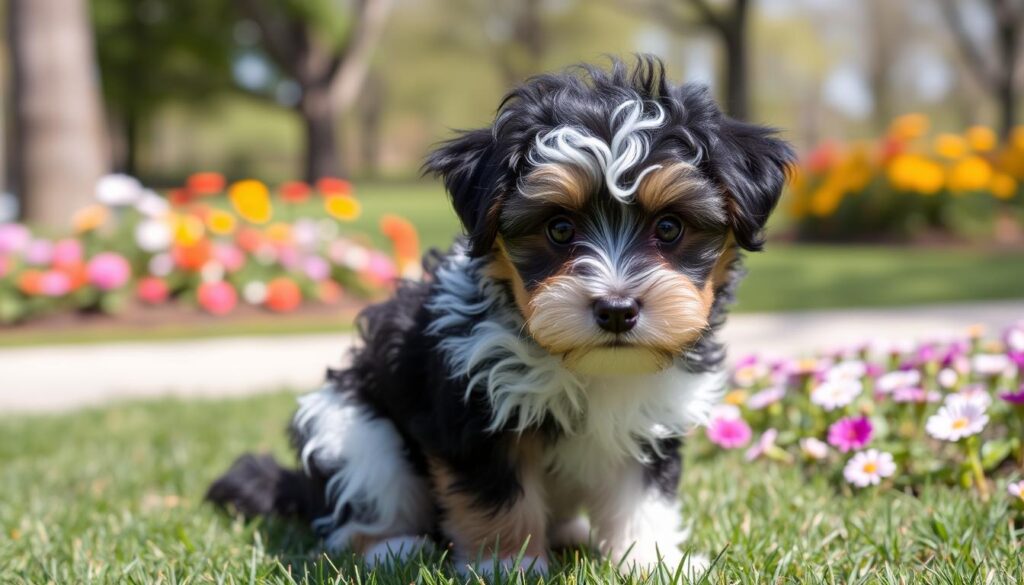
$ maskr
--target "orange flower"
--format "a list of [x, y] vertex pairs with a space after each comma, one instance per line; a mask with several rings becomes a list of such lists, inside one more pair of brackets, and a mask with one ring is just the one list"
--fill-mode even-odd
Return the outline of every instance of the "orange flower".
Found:
[[193, 244], [187, 245], [177, 245], [172, 248], [172, 257], [176, 265], [186, 270], [199, 271], [210, 260], [212, 251], [208, 240], [201, 240]]
[[233, 215], [226, 211], [215, 209], [209, 212], [206, 217], [206, 224], [208, 229], [213, 233], [217, 235], [230, 235], [235, 231], [236, 225], [236, 221]]
[[419, 243], [417, 231], [413, 224], [404, 218], [391, 214], [386, 214], [381, 217], [379, 225], [382, 233], [392, 241], [396, 258], [400, 265], [410, 261], [414, 262], [418, 261], [419, 253]]
[[279, 188], [280, 195], [283, 200], [290, 203], [302, 203], [309, 199], [311, 192], [311, 188], [307, 183], [300, 181], [289, 181], [282, 184]]
[[1013, 198], [1017, 191], [1018, 186], [1017, 182], [1013, 177], [1003, 173], [995, 173], [992, 178], [989, 188], [995, 198], [1006, 200]]
[[837, 189], [824, 186], [812, 195], [810, 203], [810, 209], [811, 213], [819, 217], [826, 217], [831, 215], [835, 212], [842, 200], [843, 192]]
[[963, 158], [950, 169], [948, 183], [951, 190], [956, 191], [979, 191], [985, 189], [992, 179], [993, 173], [991, 165], [984, 159], [975, 155]]
[[107, 208], [98, 204], [85, 207], [74, 213], [72, 217], [72, 224], [75, 232], [80, 234], [90, 232], [97, 229], [104, 224], [110, 214]]
[[316, 184], [317, 189], [323, 196], [342, 195], [350, 195], [352, 191], [351, 183], [342, 179], [330, 177], [325, 177], [318, 180]]
[[354, 221], [361, 215], [361, 206], [357, 200], [347, 195], [328, 195], [324, 201], [324, 207], [327, 213], [339, 221]]
[[955, 160], [965, 156], [968, 152], [968, 146], [965, 139], [955, 134], [946, 133], [936, 136], [933, 146], [936, 153], [940, 156], [951, 160]]
[[261, 233], [257, 230], [250, 227], [243, 227], [237, 231], [235, 239], [238, 246], [250, 254], [255, 252], [263, 243], [264, 239]]
[[186, 187], [189, 192], [196, 195], [215, 195], [220, 193], [224, 190], [226, 183], [224, 176], [219, 173], [211, 172], [201, 172], [190, 175], [186, 181]]
[[910, 113], [898, 117], [893, 120], [890, 126], [889, 132], [890, 136], [903, 141], [910, 141], [922, 136], [928, 131], [929, 121], [925, 115], [918, 113]]
[[266, 230], [266, 235], [269, 240], [275, 244], [284, 245], [290, 244], [292, 241], [292, 227], [290, 224], [282, 222], [278, 222], [270, 225]]
[[982, 126], [973, 126], [966, 131], [965, 136], [968, 143], [973, 150], [977, 152], [990, 152], [996, 148], [998, 140], [996, 133], [990, 128]]
[[887, 174], [889, 181], [895, 188], [905, 191], [915, 192], [925, 195], [932, 195], [941, 190], [944, 183], [944, 169], [941, 165], [923, 156], [916, 154], [904, 153], [893, 158], [888, 167]]
[[17, 279], [17, 284], [18, 288], [23, 294], [31, 296], [40, 295], [42, 292], [42, 286], [43, 272], [39, 270], [29, 269], [22, 272]]
[[255, 180], [244, 180], [233, 184], [229, 191], [229, 197], [236, 212], [244, 219], [252, 223], [261, 224], [268, 222], [272, 216], [272, 207], [268, 189], [263, 183]]
[[343, 295], [343, 289], [338, 283], [332, 280], [322, 280], [317, 285], [317, 295], [320, 302], [330, 305], [338, 303], [341, 299]]
[[272, 280], [267, 284], [267, 291], [264, 303], [266, 307], [275, 312], [290, 312], [295, 310], [301, 304], [302, 296], [301, 291], [296, 283], [288, 277], [280, 277]]

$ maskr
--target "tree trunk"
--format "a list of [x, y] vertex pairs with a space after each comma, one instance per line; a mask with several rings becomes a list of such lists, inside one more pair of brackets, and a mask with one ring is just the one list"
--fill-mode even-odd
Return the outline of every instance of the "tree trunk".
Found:
[[1002, 66], [997, 79], [997, 86], [995, 90], [999, 111], [999, 130], [1001, 137], [1005, 139], [1009, 137], [1016, 123], [1016, 112], [1017, 100], [1015, 78], [1018, 59], [1021, 49], [1019, 40], [1024, 25], [1017, 21], [1020, 19], [1009, 0], [996, 1], [993, 11], [997, 25], [997, 49], [1000, 54]]
[[745, 120], [750, 118], [748, 74], [748, 54], [747, 50], [748, 40], [747, 24], [749, 19], [749, 0], [736, 0], [733, 12], [724, 35], [726, 80], [725, 88], [727, 113], [734, 118]]
[[86, 0], [12, 0], [9, 4], [8, 22], [14, 79], [15, 148], [19, 155], [15, 168], [16, 187], [22, 198], [25, 218], [31, 222], [54, 227], [66, 227], [72, 211], [92, 202], [95, 183], [110, 168], [94, 51]]
[[299, 109], [304, 121], [306, 133], [305, 172], [305, 180], [311, 183], [322, 177], [342, 177], [343, 173], [336, 137], [336, 117], [329, 90], [327, 86], [313, 86], [305, 88]]

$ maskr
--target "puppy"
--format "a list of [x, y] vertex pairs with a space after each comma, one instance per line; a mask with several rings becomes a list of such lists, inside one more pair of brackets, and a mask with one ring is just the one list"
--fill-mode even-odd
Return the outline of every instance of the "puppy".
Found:
[[536, 76], [505, 96], [492, 127], [460, 133], [430, 155], [424, 168], [442, 178], [467, 235], [447, 254], [428, 257], [424, 281], [401, 283], [392, 299], [366, 309], [357, 320], [361, 341], [348, 369], [330, 372], [324, 388], [301, 398], [290, 429], [302, 470], [286, 471], [268, 458], [245, 456], [209, 490], [209, 499], [249, 514], [296, 513], [309, 517], [329, 550], [355, 550], [372, 562], [415, 551], [430, 542], [452, 547], [459, 568], [477, 559], [482, 569], [509, 562], [525, 549], [524, 565], [545, 570], [550, 548], [589, 544], [628, 568], [648, 569], [661, 559], [673, 570], [685, 558], [679, 547], [686, 536], [677, 500], [681, 437], [704, 420], [723, 389], [723, 346], [714, 339], [740, 275], [740, 250], [760, 250], [764, 224], [779, 198], [793, 154], [772, 130], [724, 117], [703, 86], [669, 86], [660, 61], [644, 56], [631, 68], [616, 60], [608, 71], [584, 65], [565, 74]]

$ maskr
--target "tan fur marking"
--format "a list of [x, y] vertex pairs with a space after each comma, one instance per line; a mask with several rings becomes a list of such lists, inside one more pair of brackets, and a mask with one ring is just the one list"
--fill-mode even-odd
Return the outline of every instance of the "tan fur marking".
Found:
[[712, 270], [711, 280], [715, 289], [725, 284], [729, 276], [729, 269], [732, 263], [736, 258], [738, 254], [733, 236], [730, 234], [724, 249]]
[[698, 170], [692, 164], [680, 162], [649, 173], [643, 180], [637, 191], [637, 200], [646, 209], [651, 211], [661, 209], [678, 200], [686, 197], [697, 190], [706, 188], [707, 184], [706, 180], [701, 177]]
[[544, 164], [539, 166], [525, 177], [521, 190], [524, 196], [528, 198], [539, 198], [570, 209], [582, 209], [589, 198], [592, 187], [588, 178], [577, 170], [571, 167], [555, 164]]
[[523, 434], [512, 446], [510, 455], [518, 468], [518, 477], [522, 491], [517, 499], [497, 509], [481, 508], [472, 495], [453, 488], [455, 480], [449, 468], [441, 461], [430, 457], [428, 464], [439, 502], [444, 512], [443, 529], [460, 553], [472, 556], [482, 552], [485, 556], [515, 557], [529, 539], [525, 554], [544, 558], [547, 547], [546, 522], [547, 511], [544, 504], [542, 446], [538, 438]]
[[509, 258], [504, 241], [499, 236], [496, 242], [496, 252], [493, 260], [484, 268], [484, 275], [497, 280], [511, 282], [515, 303], [526, 320], [533, 314], [529, 294], [522, 279]]

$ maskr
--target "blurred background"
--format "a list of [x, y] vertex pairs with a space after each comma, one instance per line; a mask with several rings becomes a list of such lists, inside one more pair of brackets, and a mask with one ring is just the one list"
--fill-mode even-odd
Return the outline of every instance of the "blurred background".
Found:
[[222, 0], [6, 0], [2, 13], [0, 179], [0, 343], [14, 345], [231, 334], [332, 331], [349, 325], [355, 310], [386, 292], [395, 275], [417, 276], [417, 257], [426, 247], [446, 247], [459, 228], [438, 183], [419, 177], [419, 165], [430, 146], [458, 129], [488, 125], [504, 92], [532, 74], [639, 52], [658, 54], [675, 81], [708, 84], [730, 115], [779, 127], [802, 159], [770, 228], [770, 251], [750, 258], [751, 275], [740, 291], [738, 313], [766, 313], [861, 307], [925, 307], [1024, 298], [1024, 40], [1023, 0]]

